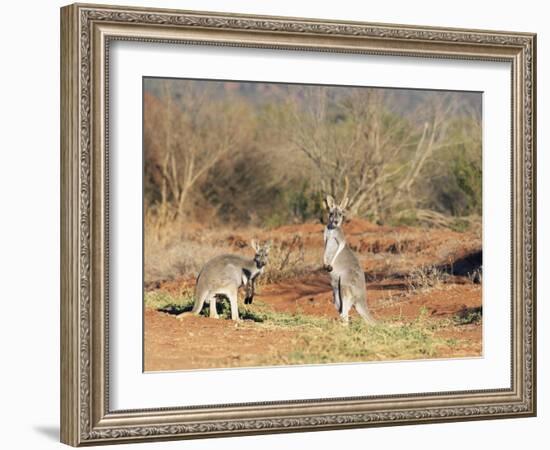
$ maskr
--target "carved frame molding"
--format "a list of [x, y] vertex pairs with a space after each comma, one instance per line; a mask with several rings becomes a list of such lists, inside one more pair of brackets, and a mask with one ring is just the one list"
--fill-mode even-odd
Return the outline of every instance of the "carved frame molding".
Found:
[[[535, 279], [536, 275], [535, 138], [536, 35], [532, 34], [302, 19], [74, 4], [61, 9], [61, 181], [62, 185], [61, 372], [61, 439], [73, 446], [146, 440], [206, 437], [449, 421], [531, 416], [536, 414], [536, 340]], [[129, 40], [227, 46], [411, 56], [429, 58], [509, 61], [512, 68], [512, 245], [512, 384], [511, 389], [328, 399], [131, 411], [110, 411], [108, 405], [108, 266], [108, 189], [108, 87], [109, 45], [114, 40]]]

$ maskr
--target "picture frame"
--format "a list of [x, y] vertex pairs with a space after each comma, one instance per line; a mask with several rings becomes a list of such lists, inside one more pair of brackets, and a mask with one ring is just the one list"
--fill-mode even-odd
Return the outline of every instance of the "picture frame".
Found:
[[[74, 446], [174, 439], [187, 439], [243, 435], [535, 416], [536, 407], [536, 34], [526, 33], [442, 28], [201, 12], [76, 4], [61, 8], [61, 442]], [[420, 60], [495, 61], [509, 63], [511, 68], [511, 175], [510, 360], [510, 386], [505, 388], [427, 392], [410, 392], [403, 394], [281, 400], [150, 408], [114, 410], [110, 405], [110, 320], [109, 287], [113, 280], [109, 265], [111, 243], [109, 239], [109, 188], [111, 181], [109, 144], [110, 46], [117, 41], [145, 42], [166, 45], [184, 44], [303, 52], [411, 57]]]

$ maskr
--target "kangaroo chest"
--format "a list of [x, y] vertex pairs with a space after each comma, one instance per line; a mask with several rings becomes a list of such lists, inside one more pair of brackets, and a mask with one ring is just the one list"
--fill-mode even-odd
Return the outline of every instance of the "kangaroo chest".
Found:
[[325, 253], [325, 261], [330, 261], [336, 254], [336, 253], [341, 247], [344, 241], [343, 239], [342, 232], [338, 229], [325, 229], [325, 237], [324, 235], [325, 247], [324, 251]]

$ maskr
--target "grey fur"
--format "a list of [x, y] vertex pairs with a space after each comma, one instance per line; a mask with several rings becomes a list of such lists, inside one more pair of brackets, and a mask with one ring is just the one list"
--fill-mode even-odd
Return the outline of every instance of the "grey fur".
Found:
[[240, 320], [238, 313], [238, 291], [240, 287], [246, 286], [247, 296], [246, 303], [252, 303], [252, 297], [254, 293], [254, 284], [258, 276], [262, 273], [266, 263], [269, 251], [269, 244], [259, 245], [253, 240], [252, 245], [256, 252], [253, 260], [239, 255], [220, 255], [207, 262], [198, 275], [195, 290], [195, 302], [191, 313], [182, 313], [176, 317], [181, 318], [191, 314], [199, 315], [205, 303], [210, 303], [210, 318], [218, 318], [216, 303], [217, 297], [227, 297], [231, 306], [231, 318], [236, 321]]
[[324, 231], [324, 241], [325, 247], [323, 259], [324, 268], [330, 272], [334, 303], [344, 324], [349, 321], [349, 311], [353, 305], [357, 311], [366, 322], [371, 324], [375, 322], [368, 309], [366, 298], [366, 286], [364, 273], [357, 258], [346, 242], [342, 226], [345, 213], [344, 209], [348, 201], [346, 197], [339, 206], [335, 204], [333, 197], [327, 196], [326, 205], [329, 210], [329, 219]]

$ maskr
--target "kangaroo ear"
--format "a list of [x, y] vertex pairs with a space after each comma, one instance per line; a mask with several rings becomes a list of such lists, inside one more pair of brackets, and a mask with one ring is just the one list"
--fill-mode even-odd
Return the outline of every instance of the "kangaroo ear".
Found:
[[345, 209], [348, 204], [349, 200], [349, 198], [348, 197], [344, 197], [344, 198], [340, 204], [340, 208], [343, 209]]
[[333, 208], [335, 204], [335, 200], [334, 199], [331, 195], [327, 195], [325, 199], [325, 205], [327, 209], [331, 209]]
[[250, 242], [251, 247], [257, 252], [258, 250], [258, 244], [256, 240], [254, 239], [253, 238]]
[[266, 253], [269, 253], [269, 249], [270, 250], [272, 245], [272, 241], [271, 240], [267, 240], [269, 241], [266, 241], [264, 245], [264, 250], [265, 248]]

